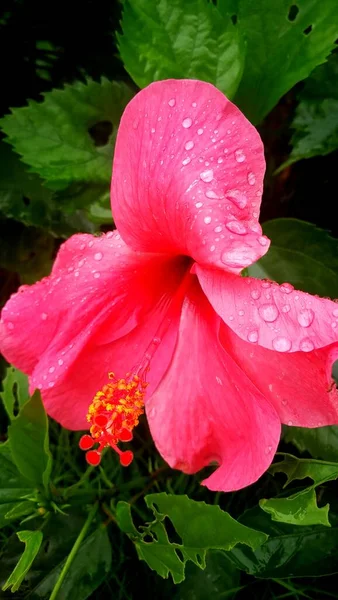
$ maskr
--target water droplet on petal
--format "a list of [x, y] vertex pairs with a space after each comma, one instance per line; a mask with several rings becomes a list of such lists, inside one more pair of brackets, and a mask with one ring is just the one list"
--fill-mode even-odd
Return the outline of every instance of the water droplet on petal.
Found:
[[41, 315], [41, 319], [44, 320], [46, 320], [48, 317], [47, 313], [42, 313]]
[[261, 236], [258, 238], [258, 242], [264, 247], [268, 245], [269, 241], [269, 239], [265, 236]]
[[314, 348], [314, 344], [311, 339], [307, 337], [308, 338], [303, 338], [300, 342], [299, 347], [301, 351], [305, 352], [309, 352], [313, 350]]
[[287, 313], [289, 312], [291, 308], [290, 305], [286, 304], [282, 307], [282, 311], [283, 313]]
[[209, 170], [204, 171], [200, 173], [200, 176], [201, 180], [207, 183], [212, 181], [213, 179], [213, 170], [209, 169]]
[[279, 352], [288, 352], [291, 348], [292, 344], [290, 340], [290, 339], [287, 338], [282, 336], [277, 336], [279, 337], [274, 338], [272, 342], [272, 345], [275, 350]]
[[315, 316], [313, 310], [309, 309], [302, 309], [297, 316], [298, 323], [303, 327], [309, 327], [312, 323], [314, 319]]
[[194, 142], [192, 141], [188, 141], [185, 145], [185, 149], [188, 151], [192, 149], [194, 146]]
[[100, 278], [101, 275], [100, 272], [96, 271], [93, 275], [93, 277], [97, 279]]
[[210, 199], [218, 199], [219, 197], [214, 191], [210, 190], [208, 190], [207, 192], [206, 190], [205, 196]]
[[175, 98], [173, 98], [168, 101], [168, 105], [171, 107], [174, 107], [176, 103], [176, 102]]
[[338, 318], [338, 309], [334, 309], [332, 313], [333, 315], [333, 316]]
[[187, 129], [191, 127], [192, 123], [192, 119], [190, 118], [185, 118], [182, 123], [182, 126]]
[[212, 219], [211, 218], [210, 216], [206, 216], [204, 219], [204, 223], [209, 224], [210, 224]]
[[191, 159], [188, 157], [182, 161], [182, 165], [186, 166], [187, 165], [191, 162]]
[[231, 190], [226, 193], [226, 198], [230, 200], [239, 208], [244, 209], [247, 204], [247, 198], [243, 193], [238, 190]]
[[59, 366], [62, 366], [64, 361], [61, 359], [59, 359], [58, 362]]
[[226, 224], [226, 228], [230, 231], [236, 234], [240, 235], [244, 235], [248, 232], [244, 224], [239, 221], [231, 221], [227, 223]]
[[270, 304], [264, 304], [259, 307], [258, 311], [263, 320], [267, 322], [274, 322], [278, 317], [279, 313], [277, 308], [276, 305]]
[[238, 268], [242, 268], [251, 265], [254, 261], [256, 257], [251, 248], [245, 248], [237, 248], [232, 250], [228, 250], [222, 253], [221, 258], [222, 262], [230, 267]]
[[135, 131], [138, 127], [139, 123], [139, 119], [137, 118], [135, 118], [133, 122], [133, 128]]
[[337, 323], [336, 322], [332, 322], [331, 325], [332, 328], [336, 328], [337, 327]]
[[249, 332], [247, 336], [248, 341], [252, 343], [256, 343], [258, 340], [258, 331], [256, 330], [252, 330], [254, 331]]
[[238, 313], [239, 316], [243, 316], [245, 314], [244, 310], [239, 310]]
[[215, 233], [220, 233], [222, 230], [222, 226], [219, 225], [215, 227], [214, 230]]
[[49, 373], [53, 373], [55, 370], [55, 366], [54, 368], [53, 366], [49, 368]]
[[289, 294], [294, 290], [294, 286], [291, 285], [293, 284], [287, 283], [283, 283], [285, 284], [281, 284], [279, 289], [284, 293]]
[[251, 297], [254, 299], [259, 299], [261, 295], [261, 294], [260, 290], [256, 289], [255, 289], [251, 291]]
[[101, 252], [97, 252], [96, 254], [95, 252], [94, 259], [94, 260], [99, 261], [103, 258], [103, 254]]
[[267, 446], [265, 450], [265, 453], [268, 454], [272, 451], [272, 446], [270, 445], [271, 446]]
[[246, 157], [242, 149], [239, 149], [235, 151], [235, 158], [238, 163], [242, 163], [243, 162], [246, 160]]
[[200, 127], [197, 131], [197, 133], [198, 135], [202, 135], [204, 130], [201, 128]]
[[249, 172], [247, 176], [247, 179], [250, 186], [251, 184], [251, 186], [255, 184], [256, 180], [254, 173], [250, 172]]
[[200, 208], [204, 205], [203, 204], [202, 202], [198, 202], [195, 204], [196, 208]]
[[8, 322], [7, 324], [7, 328], [10, 330], [13, 330], [14, 328], [14, 324], [12, 322]]
[[216, 248], [215, 245], [213, 245], [210, 247], [210, 251], [213, 252], [215, 249]]

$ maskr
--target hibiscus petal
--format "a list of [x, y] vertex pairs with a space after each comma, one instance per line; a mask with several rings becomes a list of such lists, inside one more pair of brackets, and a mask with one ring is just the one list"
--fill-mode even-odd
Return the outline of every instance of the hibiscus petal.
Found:
[[42, 390], [52, 388], [65, 376], [79, 354], [94, 335], [98, 336], [96, 343], [106, 344], [124, 336], [143, 320], [148, 311], [158, 302], [165, 308], [180, 282], [186, 267], [184, 259], [171, 260], [159, 255], [142, 255], [129, 249], [116, 231], [100, 237], [77, 235], [69, 239], [61, 248], [50, 276], [32, 286], [24, 286], [11, 298], [3, 309], [0, 330], [0, 347], [5, 357], [17, 367], [31, 375], [31, 386]]
[[294, 290], [293, 286], [287, 283], [280, 285], [272, 282], [249, 278], [245, 278], [195, 265], [194, 270], [197, 274], [202, 287], [211, 304], [223, 320], [238, 336], [246, 341], [280, 352], [306, 352], [325, 347], [334, 342], [338, 342], [338, 305], [329, 299], [317, 297], [300, 291]]
[[284, 424], [306, 427], [317, 427], [338, 424], [338, 395], [336, 387], [332, 382], [331, 373], [332, 364], [338, 357], [338, 343], [310, 352], [278, 353], [249, 342], [245, 342], [228, 327], [222, 325], [220, 339], [225, 349], [243, 370], [255, 385], [274, 406], [281, 420]]
[[274, 409], [221, 345], [218, 339], [220, 321], [197, 285], [188, 293], [183, 306], [177, 344], [170, 366], [154, 393], [146, 403], [146, 411], [152, 435], [159, 451], [171, 467], [180, 469], [187, 473], [194, 473], [216, 460], [220, 465], [208, 479], [203, 482], [210, 490], [228, 491], [238, 489], [256, 481], [269, 466], [278, 444], [280, 433], [280, 421]]
[[238, 272], [265, 254], [270, 242], [262, 233], [258, 220], [265, 166], [263, 147], [258, 133], [239, 110], [223, 94], [210, 84], [192, 80], [169, 80], [154, 83], [143, 90], [129, 103], [122, 118], [116, 143], [112, 184], [112, 210], [121, 235], [128, 244], [138, 250], [186, 254], [203, 264], [215, 265], [232, 272]]

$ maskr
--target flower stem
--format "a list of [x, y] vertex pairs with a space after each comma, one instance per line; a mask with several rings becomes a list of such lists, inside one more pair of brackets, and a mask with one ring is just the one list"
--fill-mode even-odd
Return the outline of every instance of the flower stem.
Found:
[[96, 514], [98, 507], [97, 501], [92, 507], [82, 528], [68, 556], [63, 568], [57, 581], [54, 587], [49, 600], [56, 600], [58, 594], [65, 578], [75, 557], [86, 534]]

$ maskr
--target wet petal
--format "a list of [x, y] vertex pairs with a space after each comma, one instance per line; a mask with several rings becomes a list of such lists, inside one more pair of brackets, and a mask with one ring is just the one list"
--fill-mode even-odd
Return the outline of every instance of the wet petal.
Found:
[[263, 236], [258, 220], [265, 166], [262, 142], [256, 130], [233, 104], [211, 84], [190, 80], [170, 80], [154, 83], [143, 90], [129, 103], [122, 118], [116, 144], [112, 184], [112, 210], [119, 229], [125, 241], [133, 247], [145, 251], [156, 251], [189, 255], [202, 264], [216, 265], [231, 272], [238, 272], [265, 254], [269, 246], [269, 240]]

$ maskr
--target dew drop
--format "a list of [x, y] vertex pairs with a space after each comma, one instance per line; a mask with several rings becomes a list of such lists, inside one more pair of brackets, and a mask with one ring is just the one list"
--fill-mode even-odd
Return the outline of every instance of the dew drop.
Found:
[[265, 236], [261, 236], [258, 239], [258, 243], [259, 241], [260, 245], [264, 247], [268, 245], [269, 241], [269, 239]]
[[210, 190], [208, 190], [207, 192], [206, 190], [205, 196], [210, 199], [218, 199], [219, 197], [214, 191]]
[[298, 323], [303, 327], [305, 328], [310, 326], [311, 325], [313, 321], [315, 316], [313, 310], [309, 309], [302, 309], [297, 316]]
[[90, 248], [94, 245], [94, 241], [92, 240], [88, 243], [88, 247]]
[[256, 343], [258, 340], [258, 331], [256, 330], [252, 330], [254, 331], [249, 332], [247, 336], [248, 341], [252, 343]]
[[174, 107], [176, 103], [176, 102], [175, 98], [173, 98], [168, 101], [168, 105], [171, 107]]
[[202, 202], [198, 202], [195, 204], [196, 208], [200, 208], [204, 205], [203, 204]]
[[238, 190], [231, 190], [226, 193], [226, 195], [227, 199], [231, 200], [237, 207], [243, 209], [247, 204], [247, 198], [243, 193]]
[[213, 179], [213, 170], [209, 169], [209, 170], [204, 171], [200, 173], [200, 176], [201, 180], [207, 183], [212, 181]]
[[204, 223], [209, 224], [211, 223], [211, 219], [212, 220], [210, 216], [206, 216], [205, 218], [204, 216]]
[[197, 131], [197, 133], [198, 135], [202, 135], [204, 130], [201, 128], [200, 127]]
[[334, 309], [332, 313], [333, 315], [333, 316], [338, 318], [338, 309]]
[[228, 250], [222, 253], [221, 258], [222, 262], [230, 267], [238, 268], [242, 268], [250, 265], [254, 262], [255, 258], [251, 248], [236, 248], [238, 249]]
[[219, 157], [217, 161], [219, 165], [220, 164], [223, 162], [223, 158], [221, 157]]
[[285, 284], [281, 284], [279, 289], [284, 293], [286, 294], [290, 294], [294, 289], [294, 287], [289, 283], [283, 283]]
[[314, 344], [310, 338], [308, 337], [301, 339], [299, 346], [300, 350], [304, 352], [309, 352], [313, 350], [314, 348]]
[[244, 224], [239, 221], [231, 221], [227, 223], [226, 224], [226, 228], [230, 231], [236, 234], [240, 235], [244, 235], [248, 232]]
[[100, 278], [101, 275], [100, 272], [96, 271], [93, 275], [94, 278], [96, 279]]
[[222, 230], [222, 226], [219, 225], [215, 227], [214, 230], [215, 233], [220, 233]]
[[293, 421], [291, 420], [289, 420], [287, 424], [288, 426], [292, 426], [293, 425]]
[[54, 368], [53, 366], [49, 368], [49, 373], [53, 373], [55, 370], [55, 366]]
[[286, 304], [282, 307], [282, 311], [283, 313], [287, 313], [289, 312], [291, 308], [290, 305]]
[[215, 249], [216, 248], [215, 245], [211, 245], [213, 246], [210, 246], [210, 250], [212, 253]]
[[182, 161], [182, 165], [186, 166], [187, 165], [191, 162], [191, 159], [188, 157]]
[[244, 316], [245, 313], [244, 310], [239, 310], [238, 313], [239, 316]]
[[235, 158], [238, 163], [241, 163], [245, 161], [246, 160], [246, 156], [243, 151], [242, 149], [239, 149], [235, 151]]
[[272, 446], [270, 445], [266, 447], [265, 452], [267, 454], [269, 454], [272, 450]]
[[267, 322], [274, 322], [278, 317], [279, 313], [277, 308], [276, 305], [270, 304], [264, 304], [260, 306], [258, 311], [263, 320]]
[[12, 322], [8, 322], [7, 324], [7, 328], [10, 330], [13, 330], [14, 328], [14, 324]]
[[62, 360], [64, 359], [59, 359], [58, 362], [59, 366], [62, 366], [64, 361]]
[[41, 315], [41, 319], [44, 320], [46, 320], [48, 317], [47, 313], [42, 313]]
[[336, 322], [332, 322], [331, 325], [332, 328], [336, 328], [337, 327], [337, 323]]
[[192, 141], [188, 141], [185, 145], [185, 149], [188, 151], [192, 149], [194, 146], [194, 142]]
[[287, 338], [282, 336], [277, 336], [279, 337], [274, 338], [272, 342], [272, 345], [275, 350], [279, 352], [288, 352], [291, 348], [292, 344], [290, 340], [290, 339]]
[[135, 118], [133, 122], [133, 128], [135, 131], [138, 127], [139, 123], [139, 119], [137, 118]]
[[103, 258], [103, 254], [101, 252], [97, 252], [96, 254], [95, 252], [94, 259], [94, 260], [99, 261]]
[[192, 124], [192, 119], [190, 118], [185, 118], [182, 123], [182, 126], [186, 129], [190, 128]]
[[106, 237], [107, 239], [111, 239], [114, 235], [114, 232], [113, 231], [109, 231], [108, 233], [107, 231]]
[[253, 186], [255, 184], [256, 180], [254, 173], [250, 172], [249, 172], [247, 176], [247, 178], [249, 185]]
[[257, 289], [255, 289], [251, 291], [251, 297], [256, 300], [257, 299], [259, 299], [261, 295], [261, 292]]

